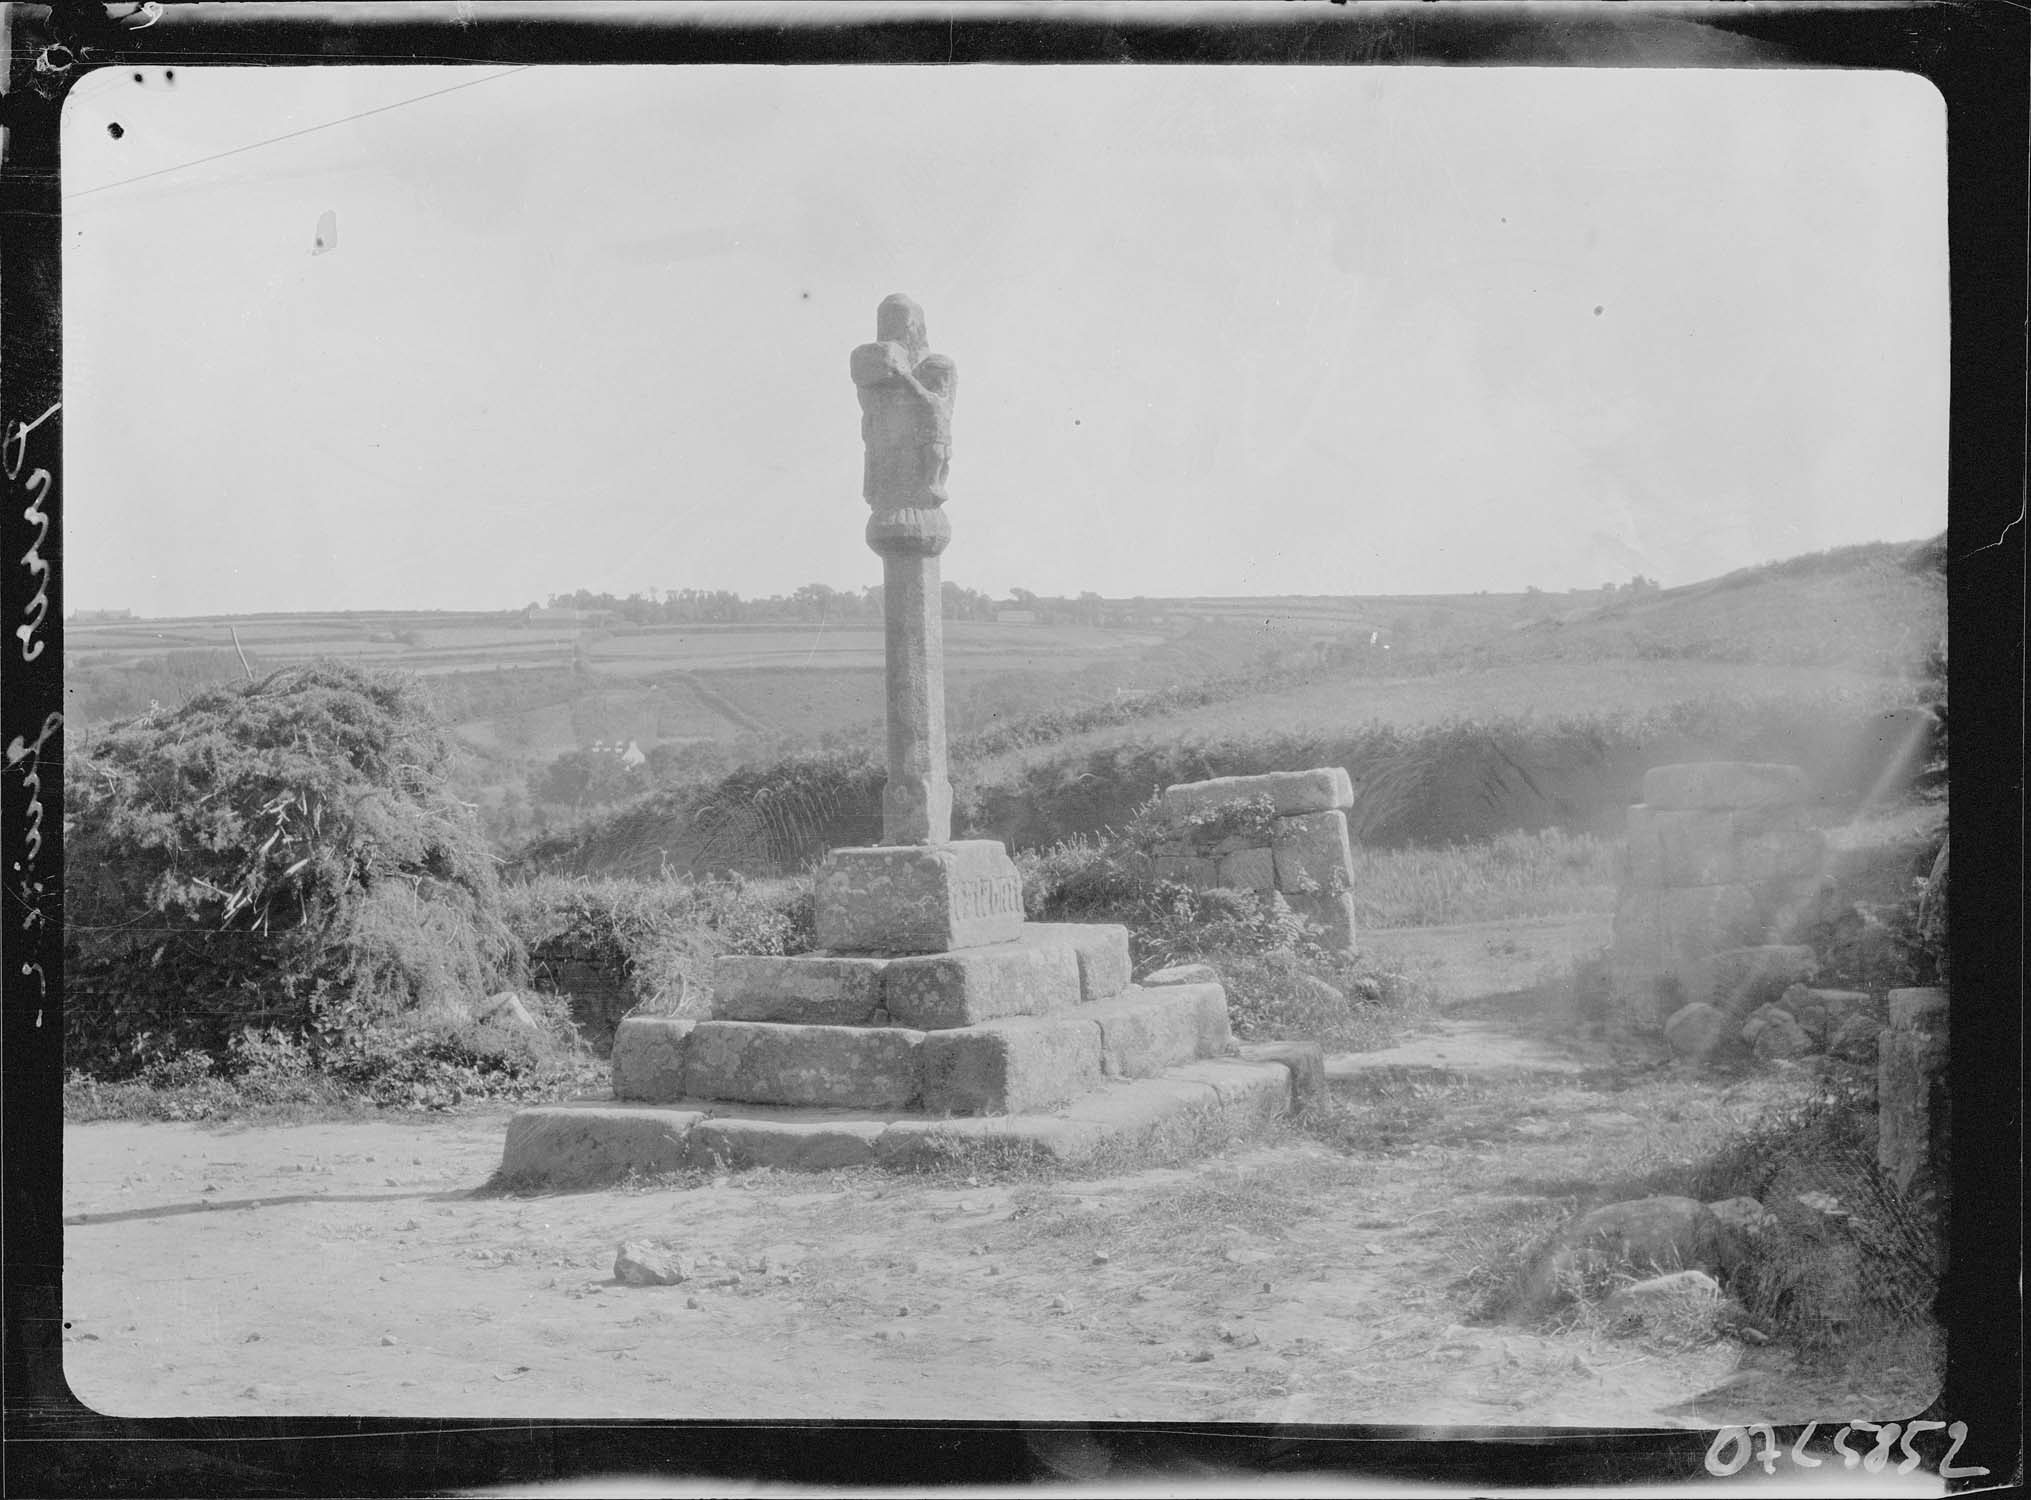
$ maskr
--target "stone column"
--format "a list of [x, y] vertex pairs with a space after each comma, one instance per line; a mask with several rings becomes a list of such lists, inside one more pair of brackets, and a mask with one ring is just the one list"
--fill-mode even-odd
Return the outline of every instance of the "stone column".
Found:
[[863, 493], [870, 509], [866, 542], [883, 559], [886, 674], [886, 773], [882, 843], [872, 848], [832, 850], [819, 872], [813, 890], [818, 947], [833, 953], [942, 953], [1015, 940], [1024, 925], [1020, 875], [998, 841], [951, 839], [951, 804], [944, 711], [940, 557], [951, 537], [944, 511], [956, 369], [951, 359], [930, 352], [921, 308], [900, 293], [883, 300], [877, 312], [877, 340], [853, 350], [850, 370], [860, 400], [865, 458]]
[[867, 543], [883, 558], [886, 677], [886, 783], [883, 795], [883, 845], [916, 845], [948, 842], [951, 836], [951, 791], [948, 776], [943, 669], [940, 553], [950, 539], [950, 524], [939, 509], [902, 509], [877, 513], [868, 520]]
[[939, 555], [950, 541], [950, 525], [943, 512], [950, 448], [950, 419], [956, 391], [956, 367], [950, 359], [930, 352], [922, 310], [909, 298], [899, 293], [884, 299], [877, 311], [877, 340], [854, 349], [850, 367], [863, 412], [864, 496], [871, 508], [865, 539], [884, 562], [887, 747], [883, 845], [921, 845], [949, 842], [951, 801], [946, 752]]

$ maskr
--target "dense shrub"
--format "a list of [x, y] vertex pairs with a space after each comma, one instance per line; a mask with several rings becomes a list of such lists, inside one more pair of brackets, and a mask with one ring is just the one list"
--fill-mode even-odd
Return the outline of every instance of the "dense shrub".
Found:
[[474, 813], [449, 790], [452, 747], [409, 679], [328, 661], [198, 693], [180, 707], [118, 724], [78, 744], [66, 765], [66, 1050], [71, 1067], [115, 1078], [192, 1049], [223, 1057], [234, 1033], [251, 1024], [315, 1033], [331, 1045], [404, 1015], [455, 1007], [519, 979], [522, 951], [501, 919], [495, 869]]
[[1308, 1039], [1345, 1050], [1376, 1046], [1428, 999], [1403, 974], [1320, 946], [1318, 929], [1273, 895], [1194, 887], [1154, 877], [1147, 846], [1164, 835], [1163, 824], [1146, 810], [1123, 836], [1094, 840], [1075, 838], [1044, 851], [1017, 854], [1029, 920], [1120, 923], [1129, 929], [1132, 960], [1138, 976], [1181, 962], [1206, 961], [1215, 966], [1227, 988], [1230, 1023], [1241, 1040]]

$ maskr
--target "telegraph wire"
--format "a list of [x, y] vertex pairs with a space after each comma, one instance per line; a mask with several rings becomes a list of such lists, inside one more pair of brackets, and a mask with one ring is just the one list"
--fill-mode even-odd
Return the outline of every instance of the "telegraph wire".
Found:
[[172, 165], [63, 196], [66, 202], [212, 162], [386, 112], [461, 90], [476, 87], [526, 70], [535, 65], [520, 65], [501, 72], [460, 83], [240, 146], [208, 156]]

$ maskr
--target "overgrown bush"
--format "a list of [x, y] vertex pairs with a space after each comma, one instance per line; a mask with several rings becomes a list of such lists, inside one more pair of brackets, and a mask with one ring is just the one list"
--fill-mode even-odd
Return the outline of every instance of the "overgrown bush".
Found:
[[235, 1032], [271, 1025], [337, 1046], [401, 1017], [456, 1007], [520, 980], [522, 950], [501, 919], [497, 876], [475, 814], [450, 791], [452, 746], [409, 678], [325, 661], [198, 693], [180, 707], [118, 724], [77, 744], [66, 765], [66, 1049], [69, 1066], [113, 1080], [193, 1050], [223, 1060]]
[[1318, 928], [1273, 895], [1195, 887], [1155, 877], [1147, 846], [1165, 836], [1163, 823], [1144, 810], [1125, 836], [1096, 840], [1074, 838], [1045, 851], [1017, 853], [1029, 920], [1111, 922], [1128, 927], [1134, 971], [1140, 975], [1184, 961], [1213, 963], [1227, 987], [1230, 1023], [1241, 1040], [1310, 1039], [1330, 1047], [1354, 1049], [1381, 1045], [1426, 998], [1403, 974], [1320, 946]]

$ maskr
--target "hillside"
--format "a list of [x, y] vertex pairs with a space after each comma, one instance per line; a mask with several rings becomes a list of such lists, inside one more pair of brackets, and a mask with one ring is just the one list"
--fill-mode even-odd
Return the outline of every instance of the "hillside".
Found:
[[[1171, 781], [1316, 764], [1344, 764], [1361, 785], [1353, 820], [1357, 836], [1377, 845], [1483, 838], [1513, 827], [1612, 828], [1647, 764], [1708, 756], [1788, 760], [1805, 765], [1831, 801], [1860, 797], [1913, 731], [1903, 707], [1938, 699], [1946, 597], [1936, 549], [1884, 544], [1789, 561], [1690, 586], [1518, 620], [1472, 596], [1487, 623], [1471, 640], [1442, 653], [1410, 646], [1379, 660], [1371, 651], [1349, 660], [1287, 652], [1279, 669], [1063, 704], [1051, 712], [999, 719], [953, 739], [955, 793], [965, 828], [1025, 848], [1119, 824], [1156, 788]], [[788, 761], [693, 798], [669, 793], [532, 850], [535, 864], [617, 873], [704, 864], [771, 868], [879, 833], [870, 777], [878, 749], [872, 739], [821, 762]], [[1522, 596], [1526, 608], [1551, 609], [1544, 596]], [[1259, 638], [1228, 627], [1215, 637]]]

